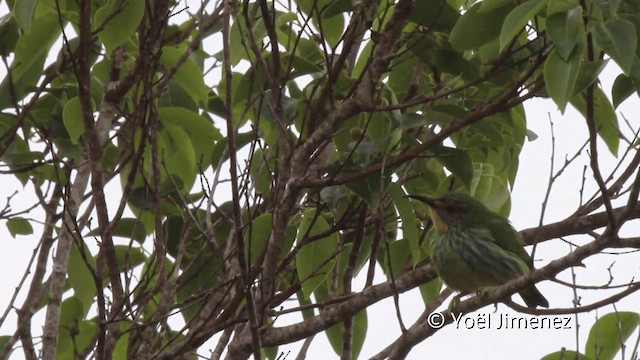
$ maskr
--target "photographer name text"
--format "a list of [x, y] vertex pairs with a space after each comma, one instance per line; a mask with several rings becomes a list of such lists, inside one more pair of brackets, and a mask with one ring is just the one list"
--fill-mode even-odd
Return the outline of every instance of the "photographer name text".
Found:
[[[449, 323], [457, 329], [476, 330], [486, 330], [490, 329], [497, 330], [522, 330], [526, 329], [539, 330], [560, 330], [573, 329], [573, 318], [569, 316], [526, 316], [501, 313], [454, 314], [444, 314], [436, 312], [429, 315], [427, 319], [428, 324], [433, 328], [440, 328]], [[444, 317], [449, 315], [450, 319]]]

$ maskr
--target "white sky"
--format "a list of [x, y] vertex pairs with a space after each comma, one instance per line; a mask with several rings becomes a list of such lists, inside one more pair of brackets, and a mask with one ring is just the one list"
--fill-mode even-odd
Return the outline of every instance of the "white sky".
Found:
[[[588, 313], [572, 318], [570, 330], [500, 330], [456, 329], [451, 324], [413, 349], [408, 359], [461, 359], [524, 359], [539, 358], [563, 347], [576, 351], [576, 330], [579, 338], [578, 350], [583, 352], [590, 327], [598, 316], [617, 310], [640, 312], [640, 294], [636, 293], [615, 305]], [[556, 106], [549, 100], [536, 99], [526, 103], [528, 128], [540, 136], [534, 142], [526, 142], [520, 158], [520, 167], [512, 197], [511, 221], [517, 229], [533, 227], [539, 223], [540, 209], [548, 181], [551, 150], [549, 116], [554, 121], [556, 141], [556, 171], [564, 162], [565, 157], [571, 157], [587, 138], [586, 124], [581, 115], [569, 107], [564, 117], [556, 111]], [[0, 256], [0, 312], [4, 310], [26, 267], [39, 236], [38, 229], [32, 236], [20, 236], [14, 239], [9, 235], [4, 225], [0, 223], [0, 244], [5, 249]], [[640, 274], [640, 267], [637, 254], [623, 256], [601, 255], [595, 259], [586, 261], [587, 268], [576, 268], [576, 282], [583, 285], [604, 285], [609, 279], [608, 267], [615, 261], [612, 271], [615, 284], [627, 283]], [[583, 166], [589, 162], [585, 152], [558, 180], [553, 189], [545, 217], [545, 224], [566, 218], [577, 209]], [[368, 333], [360, 358], [364, 359], [376, 354], [400, 335], [392, 299], [387, 299], [368, 308]], [[0, 208], [4, 205], [6, 197], [14, 191], [20, 192], [11, 203], [15, 211], [32, 204], [31, 190], [25, 189], [10, 176], [1, 176], [0, 181]], [[572, 307], [573, 294], [570, 290], [547, 280], [537, 285], [553, 307]], [[399, 296], [404, 324], [410, 326], [425, 308], [417, 289]], [[569, 246], [557, 239], [538, 246], [536, 252], [537, 268], [567, 253]], [[315, 339], [308, 353], [308, 359], [326, 359], [336, 357], [324, 335], [320, 334]], [[636, 115], [640, 107], [639, 99], [635, 95], [620, 106], [617, 113], [626, 115], [633, 127], [640, 127], [640, 122]], [[504, 305], [498, 305], [497, 310], [492, 305], [470, 315], [486, 314], [496, 320], [501, 315], [518, 316]], [[616, 163], [616, 159], [609, 155], [605, 145], [599, 140], [600, 158], [605, 178]], [[612, 83], [619, 71], [615, 65], [610, 65], [602, 76], [605, 93], [609, 94]], [[603, 292], [579, 291], [583, 306], [604, 297]], [[0, 335], [10, 335], [14, 331], [16, 318], [13, 312], [0, 330]], [[623, 234], [638, 236], [640, 221], [634, 219], [623, 228]], [[294, 359], [300, 344], [279, 347], [281, 352], [292, 351], [286, 359]], [[596, 188], [589, 169], [587, 175], [586, 197], [590, 196]], [[299, 321], [297, 317], [281, 317], [276, 324], [283, 325], [289, 321]], [[567, 239], [578, 244], [591, 240], [582, 236]], [[558, 278], [571, 282], [571, 274], [566, 270]], [[354, 289], [361, 288], [364, 283], [361, 275], [354, 283]], [[19, 305], [27, 292], [24, 288], [15, 304]], [[35, 325], [43, 320], [42, 312], [35, 316]], [[0, 14], [6, 13], [6, 4], [1, 3]], [[18, 349], [13, 358], [22, 358], [22, 353]], [[627, 344], [633, 348], [635, 334]], [[119, 191], [119, 185], [114, 183], [112, 191]], [[386, 281], [379, 274], [375, 282]], [[621, 127], [626, 127], [620, 115]]]

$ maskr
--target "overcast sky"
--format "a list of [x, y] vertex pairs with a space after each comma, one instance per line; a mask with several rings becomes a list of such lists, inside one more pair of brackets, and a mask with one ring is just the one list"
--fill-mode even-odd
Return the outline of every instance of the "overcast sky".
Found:
[[[449, 325], [415, 348], [409, 355], [409, 359], [443, 359], [534, 359], [564, 348], [576, 350], [576, 331], [578, 331], [579, 351], [583, 351], [588, 332], [596, 317], [615, 310], [612, 305], [602, 309], [571, 318], [570, 329], [546, 330], [497, 329], [494, 322], [494, 329], [456, 329], [454, 325]], [[549, 118], [553, 119], [556, 139], [555, 150], [556, 169], [563, 165], [565, 157], [571, 157], [587, 138], [587, 129], [583, 117], [569, 106], [564, 116], [556, 111], [556, 106], [549, 100], [536, 99], [526, 103], [528, 128], [540, 136], [537, 140], [525, 143], [520, 160], [520, 167], [512, 196], [511, 221], [518, 230], [536, 226], [540, 220], [540, 208], [548, 184], [551, 152], [550, 126]], [[0, 237], [3, 250], [0, 255], [0, 311], [4, 311], [25, 270], [39, 237], [38, 227], [33, 235], [13, 239], [8, 233], [4, 224], [0, 224]], [[579, 206], [579, 193], [584, 165], [589, 163], [586, 152], [570, 166], [554, 185], [544, 224], [564, 219]], [[640, 274], [640, 267], [635, 256], [600, 255], [596, 261], [586, 260], [587, 268], [575, 268], [577, 283], [585, 285], [603, 285], [609, 280], [608, 266], [615, 262], [611, 271], [615, 284], [627, 283]], [[388, 299], [368, 308], [369, 325], [367, 338], [360, 358], [367, 358], [376, 354], [401, 334], [392, 300]], [[0, 208], [4, 205], [6, 197], [15, 191], [19, 192], [12, 202], [13, 210], [21, 210], [33, 204], [32, 191], [23, 187], [9, 174], [0, 177]], [[574, 295], [569, 289], [546, 280], [537, 286], [549, 300], [551, 307], [571, 307]], [[425, 306], [417, 290], [400, 295], [400, 305], [404, 323], [409, 327], [422, 312]], [[558, 239], [539, 246], [536, 252], [536, 268], [570, 251], [570, 246]], [[330, 359], [334, 354], [325, 336], [317, 335], [308, 353], [310, 359]], [[496, 321], [501, 316], [520, 316], [503, 305], [487, 307], [466, 316], [477, 317], [479, 313]], [[637, 116], [640, 103], [635, 95], [619, 108], [617, 113], [626, 115], [634, 127], [640, 126]], [[640, 312], [640, 294], [636, 293], [616, 305], [616, 310]], [[606, 177], [616, 163], [616, 159], [609, 155], [603, 143], [599, 142], [603, 173]], [[620, 70], [610, 64], [603, 77], [605, 93], [610, 94], [611, 83]], [[606, 296], [601, 292], [595, 293], [580, 291], [583, 306]], [[16, 318], [13, 312], [0, 331], [0, 335], [10, 335], [14, 331]], [[623, 234], [640, 234], [639, 220], [629, 222], [623, 229]], [[281, 351], [292, 351], [287, 359], [295, 358], [299, 344], [280, 347]], [[596, 189], [588, 169], [586, 193], [589, 197]], [[280, 317], [277, 325], [298, 321], [297, 317]], [[571, 282], [571, 272], [565, 270], [558, 278]], [[586, 242], [589, 238], [574, 237], [566, 239], [578, 244]], [[361, 289], [364, 282], [361, 275], [354, 283], [354, 289]], [[26, 288], [19, 294], [17, 304], [21, 304]], [[4, 1], [0, 8], [0, 15], [7, 13]], [[35, 317], [35, 323], [43, 320], [42, 312]], [[110, 185], [115, 192], [120, 190], [119, 184]], [[13, 358], [21, 358], [22, 352], [16, 351]], [[387, 280], [378, 274], [377, 283]], [[4, 77], [4, 71], [0, 70], [0, 77]], [[625, 126], [620, 115], [621, 126]]]

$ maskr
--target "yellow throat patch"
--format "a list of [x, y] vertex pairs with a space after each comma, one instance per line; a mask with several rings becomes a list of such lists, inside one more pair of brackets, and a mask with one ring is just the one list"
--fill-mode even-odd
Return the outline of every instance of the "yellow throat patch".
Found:
[[442, 220], [437, 211], [431, 208], [430, 207], [430, 212], [436, 231], [443, 233], [448, 232], [449, 228], [449, 226], [444, 222]]

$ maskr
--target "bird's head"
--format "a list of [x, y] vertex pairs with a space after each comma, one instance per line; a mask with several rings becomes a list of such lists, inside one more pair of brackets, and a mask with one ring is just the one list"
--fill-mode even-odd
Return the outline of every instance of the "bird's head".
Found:
[[428, 205], [431, 211], [431, 215], [436, 231], [441, 232], [447, 232], [451, 226], [463, 225], [462, 226], [468, 225], [473, 221], [482, 219], [482, 213], [489, 210], [479, 201], [468, 195], [460, 193], [450, 193], [441, 197], [436, 198], [420, 195], [407, 195], [407, 197], [418, 200]]

